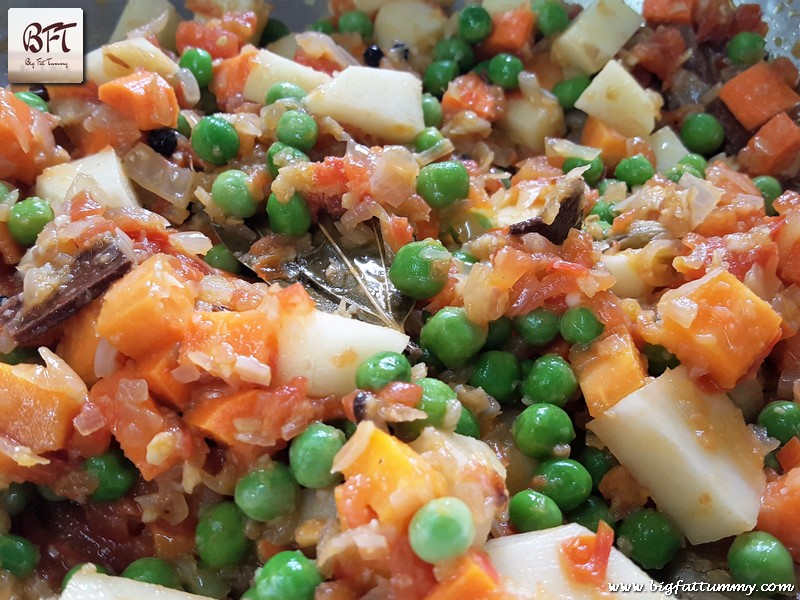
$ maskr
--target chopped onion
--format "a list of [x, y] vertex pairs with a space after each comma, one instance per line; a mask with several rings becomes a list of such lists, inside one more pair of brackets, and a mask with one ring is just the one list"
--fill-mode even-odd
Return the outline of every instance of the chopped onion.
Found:
[[592, 161], [600, 155], [601, 150], [596, 148], [580, 145], [566, 139], [549, 137], [545, 139], [545, 153], [548, 158], [552, 158], [556, 157], [563, 158], [576, 158], [588, 161]]
[[167, 26], [169, 19], [169, 11], [164, 11], [153, 19], [136, 28], [129, 30], [126, 35], [127, 39], [138, 38], [148, 38], [152, 36], [156, 36]]
[[88, 436], [100, 430], [107, 425], [107, 421], [97, 405], [88, 402], [81, 411], [73, 420], [73, 424], [77, 432], [83, 436]]
[[105, 338], [101, 338], [96, 349], [94, 361], [94, 372], [96, 377], [101, 378], [110, 376], [118, 369], [121, 355]]
[[123, 159], [126, 172], [130, 178], [143, 188], [166, 200], [178, 208], [185, 209], [188, 205], [192, 196], [192, 191], [196, 184], [194, 170], [177, 166], [145, 144], [139, 143]]
[[684, 173], [678, 183], [689, 190], [688, 201], [691, 216], [689, 224], [692, 229], [698, 226], [713, 210], [722, 198], [723, 192], [711, 183], [696, 177], [688, 173]]
[[453, 153], [455, 150], [453, 143], [448, 138], [444, 138], [433, 146], [420, 153], [415, 153], [414, 156], [419, 165], [422, 166], [432, 163]]
[[315, 32], [304, 32], [294, 36], [298, 45], [305, 53], [314, 58], [325, 58], [330, 60], [339, 66], [342, 70], [349, 66], [356, 66], [360, 64], [352, 55], [343, 48], [337, 44], [327, 35]]
[[370, 186], [373, 191], [373, 196], [376, 201], [382, 204], [391, 206], [395, 208], [399, 206], [411, 195], [415, 193], [416, 181], [419, 171], [419, 165], [413, 154], [406, 148], [399, 146], [388, 146], [378, 155], [370, 176]]
[[218, 275], [207, 275], [200, 281], [199, 294], [198, 299], [213, 305], [219, 305], [227, 307], [231, 306], [235, 289], [233, 282], [228, 278]]
[[201, 93], [200, 88], [194, 75], [186, 68], [181, 67], [174, 73], [167, 78], [168, 83], [177, 89], [178, 97], [181, 101], [182, 106], [187, 107], [193, 107], [201, 100]]
[[795, 394], [795, 388], [800, 379], [800, 366], [791, 366], [782, 371], [778, 380], [776, 394], [779, 399], [792, 400]]
[[205, 234], [195, 231], [185, 231], [169, 234], [169, 239], [173, 246], [186, 254], [191, 255], [203, 256], [214, 246], [211, 241]]
[[339, 451], [334, 458], [332, 465], [332, 471], [342, 472], [354, 463], [357, 458], [366, 451], [375, 426], [371, 421], [362, 421], [358, 426], [353, 434], [347, 442]]
[[50, 463], [49, 460], [36, 454], [31, 448], [18, 444], [12, 440], [0, 434], [0, 454], [4, 455], [10, 458], [17, 464], [23, 467], [31, 467], [37, 465], [46, 465]]

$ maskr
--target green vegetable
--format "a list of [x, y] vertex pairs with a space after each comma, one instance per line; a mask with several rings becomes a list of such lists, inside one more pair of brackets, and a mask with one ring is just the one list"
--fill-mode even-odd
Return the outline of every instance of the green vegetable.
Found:
[[474, 53], [468, 43], [457, 37], [439, 40], [436, 44], [433, 51], [433, 57], [434, 61], [452, 61], [456, 63], [460, 72], [465, 74], [474, 64]]
[[730, 61], [734, 64], [749, 65], [754, 64], [761, 60], [765, 54], [765, 41], [764, 37], [754, 32], [745, 31], [737, 34], [731, 38], [727, 45], [727, 55]]
[[[425, 91], [434, 96], [441, 97], [447, 89], [449, 82], [456, 78], [459, 72], [456, 61], [446, 60], [444, 61], [433, 61], [426, 69], [423, 78], [423, 86]], [[431, 126], [440, 126], [441, 120], [438, 124], [434, 122], [430, 122]], [[428, 125], [429, 121], [427, 119], [424, 124]]]
[[187, 119], [183, 114], [179, 114], [177, 124], [177, 131], [182, 135], [188, 139], [191, 135], [191, 127]]
[[464, 365], [480, 350], [486, 341], [488, 328], [469, 321], [464, 307], [444, 307], [428, 320], [422, 328], [420, 338], [422, 345], [426, 348], [448, 368], [455, 369]]
[[423, 390], [422, 396], [416, 407], [426, 413], [426, 418], [397, 425], [397, 431], [403, 438], [412, 439], [418, 436], [425, 427], [429, 426], [438, 427], [442, 425], [449, 404], [457, 401], [456, 393], [445, 383], [435, 378], [423, 378], [416, 382]]
[[760, 176], [753, 179], [753, 182], [760, 192], [764, 200], [766, 213], [770, 216], [777, 216], [777, 211], [773, 208], [773, 203], [783, 192], [782, 186], [778, 180], [771, 176]]
[[426, 92], [422, 97], [423, 120], [426, 127], [440, 127], [443, 119], [443, 112], [439, 100], [434, 96]]
[[438, 129], [434, 127], [426, 127], [414, 138], [413, 143], [416, 152], [420, 153], [436, 146], [444, 141], [444, 137]]
[[613, 204], [601, 199], [597, 201], [590, 212], [589, 214], [598, 215], [603, 222], [612, 223], [616, 216], [616, 212]]
[[329, 19], [319, 19], [308, 26], [307, 30], [322, 33], [329, 35], [334, 34], [334, 29], [333, 25]]
[[13, 238], [19, 243], [25, 246], [34, 245], [39, 234], [49, 222], [55, 218], [53, 210], [46, 201], [36, 196], [32, 196], [13, 205], [8, 214], [7, 226]]
[[560, 332], [563, 339], [570, 343], [575, 343], [588, 344], [600, 335], [604, 330], [604, 326], [595, 316], [590, 309], [583, 307], [571, 307], [562, 315], [560, 323]]
[[11, 365], [14, 365], [22, 363], [38, 357], [38, 353], [35, 348], [24, 347], [18, 346], [8, 353], [4, 354], [0, 353], [0, 362]]
[[734, 579], [738, 583], [759, 585], [770, 584], [795, 584], [794, 564], [791, 555], [787, 549], [779, 540], [769, 533], [756, 531], [739, 534], [730, 547], [728, 554], [728, 566]]
[[566, 515], [568, 521], [577, 523], [593, 531], [597, 531], [600, 520], [605, 521], [608, 525], [613, 526], [616, 521], [613, 516], [608, 505], [604, 499], [598, 496], [591, 495], [586, 501], [577, 508]]
[[758, 424], [765, 427], [769, 436], [777, 439], [782, 445], [786, 443], [793, 437], [800, 437], [800, 404], [792, 401], [774, 401], [767, 404], [760, 413], [757, 420]]
[[185, 582], [186, 590], [191, 593], [197, 594], [203, 596], [217, 599], [228, 598], [230, 591], [230, 585], [223, 577], [220, 573], [202, 564], [198, 566], [194, 576], [190, 580]]
[[589, 76], [583, 75], [563, 80], [557, 83], [553, 87], [552, 92], [556, 97], [559, 103], [564, 110], [572, 110], [578, 99], [590, 84], [591, 80]]
[[480, 426], [475, 416], [467, 407], [462, 405], [462, 408], [459, 419], [456, 426], [455, 432], [459, 434], [474, 438], [479, 439], [481, 435]]
[[438, 240], [429, 239], [410, 242], [399, 249], [389, 269], [389, 277], [392, 283], [397, 290], [415, 299], [422, 299], [429, 298], [437, 294], [443, 288], [447, 281], [451, 255]]
[[517, 388], [521, 375], [519, 361], [511, 352], [493, 351], [485, 352], [477, 357], [469, 380], [469, 384], [476, 387], [480, 387], [502, 404], [512, 403], [518, 395]]
[[229, 169], [219, 174], [212, 184], [211, 195], [214, 202], [226, 216], [241, 218], [251, 217], [256, 213], [257, 203], [251, 190], [248, 175], [243, 171], [236, 169]]
[[245, 591], [240, 600], [259, 600], [257, 589], [254, 586]]
[[705, 171], [707, 167], [707, 163], [706, 159], [702, 156], [698, 154], [694, 153], [690, 153], [682, 157], [678, 162], [678, 164], [688, 165], [693, 167], [701, 173], [700, 178], [704, 176]]
[[487, 340], [483, 348], [485, 350], [498, 350], [504, 347], [511, 335], [512, 331], [512, 327], [511, 320], [505, 316], [490, 322], [488, 328]]
[[195, 532], [195, 542], [198, 555], [203, 562], [213, 569], [219, 569], [236, 566], [244, 561], [250, 551], [250, 541], [244, 534], [245, 516], [235, 502], [225, 501], [217, 504], [210, 508], [200, 517]]
[[527, 532], [540, 530], [558, 526], [562, 524], [563, 518], [561, 511], [556, 503], [550, 498], [541, 493], [527, 489], [519, 492], [512, 497], [509, 504], [509, 517], [511, 522], [518, 531]]
[[580, 158], [570, 157], [565, 160], [562, 167], [563, 172], [567, 173], [573, 169], [589, 165], [589, 169], [584, 172], [582, 176], [586, 183], [592, 186], [596, 185], [602, 176], [604, 171], [604, 163], [599, 155], [590, 161]]
[[107, 452], [102, 455], [90, 458], [84, 462], [83, 469], [98, 480], [98, 486], [89, 498], [93, 501], [98, 502], [110, 502], [123, 497], [131, 489], [137, 478], [137, 471], [133, 464], [117, 452]]
[[316, 144], [318, 137], [318, 127], [316, 122], [313, 117], [306, 113], [296, 110], [291, 110], [284, 113], [279, 119], [276, 128], [276, 136], [279, 141], [305, 152], [311, 150]]
[[545, 403], [563, 407], [578, 388], [577, 378], [571, 366], [561, 357], [555, 354], [547, 354], [535, 360], [533, 366], [522, 383], [522, 392], [524, 396], [538, 403]]
[[529, 313], [514, 318], [513, 323], [515, 329], [529, 344], [535, 347], [541, 347], [550, 343], [559, 333], [560, 320], [559, 316], [555, 313], [540, 306]]
[[23, 537], [11, 534], [2, 534], [0, 537], [0, 569], [8, 571], [17, 577], [22, 578], [26, 577], [33, 572], [39, 561], [39, 552], [37, 547]]
[[216, 244], [208, 251], [204, 257], [204, 261], [212, 267], [235, 274], [240, 271], [241, 265], [234, 255], [222, 244]]
[[553, 404], [533, 403], [517, 416], [512, 427], [512, 436], [517, 447], [525, 455], [534, 458], [544, 458], [552, 456], [556, 447], [565, 447], [576, 437], [572, 422], [569, 416], [564, 410]]
[[161, 559], [153, 557], [145, 557], [134, 561], [127, 566], [120, 575], [122, 577], [146, 583], [149, 583], [175, 589], [181, 589], [180, 579], [178, 574], [174, 567], [165, 561]]
[[0, 504], [8, 514], [12, 518], [21, 514], [27, 505], [32, 495], [32, 490], [30, 484], [13, 482], [4, 490], [0, 491]]
[[216, 165], [221, 165], [226, 163], [238, 154], [240, 143], [238, 134], [233, 126], [226, 120], [218, 115], [210, 115], [202, 118], [196, 125], [191, 134], [191, 142], [194, 152], [203, 160]]
[[681, 364], [676, 356], [660, 345], [644, 344], [643, 353], [648, 361], [648, 371], [649, 375], [657, 377], [665, 372], [666, 370], [675, 368]]
[[470, 179], [467, 169], [461, 162], [453, 160], [427, 164], [420, 170], [416, 186], [417, 193], [433, 208], [444, 208], [459, 200], [466, 199], [469, 193]]
[[641, 153], [634, 156], [623, 158], [616, 167], [613, 175], [618, 179], [625, 182], [629, 188], [642, 185], [651, 179], [655, 173], [653, 167], [647, 159]]
[[442, 497], [430, 501], [417, 511], [410, 522], [408, 530], [409, 542], [414, 553], [425, 562], [435, 564], [459, 556], [468, 550], [473, 541], [475, 530], [472, 514], [464, 502], [454, 497]]
[[299, 489], [291, 470], [282, 463], [274, 461], [266, 465], [255, 469], [243, 476], [237, 483], [234, 494], [235, 503], [248, 518], [258, 521], [269, 521], [280, 516], [290, 514], [296, 509], [299, 497]]
[[281, 21], [277, 19], [270, 18], [265, 26], [260, 39], [260, 46], [264, 47], [290, 34], [288, 26]]
[[299, 162], [309, 162], [309, 157], [303, 152], [299, 150], [281, 142], [274, 142], [267, 151], [267, 167], [270, 174], [273, 178], [277, 177], [280, 168]]
[[356, 33], [360, 35], [362, 39], [366, 39], [372, 36], [374, 28], [371, 20], [364, 11], [355, 10], [341, 14], [338, 21], [338, 28], [341, 33]]
[[650, 508], [637, 511], [623, 520], [617, 531], [617, 545], [620, 550], [645, 569], [660, 569], [668, 563], [682, 544], [683, 537], [680, 531], [671, 519], [664, 514]]
[[569, 17], [564, 7], [559, 0], [534, 0], [532, 5], [533, 11], [536, 15], [536, 24], [539, 30], [544, 36], [548, 37], [565, 30], [569, 23]]
[[519, 83], [518, 79], [520, 74], [524, 69], [522, 61], [517, 57], [507, 53], [499, 53], [490, 60], [488, 67], [488, 76], [491, 83], [498, 85], [506, 90], [511, 90], [519, 87]]
[[260, 600], [313, 600], [315, 590], [323, 580], [314, 562], [305, 557], [300, 551], [282, 551], [271, 557], [257, 573], [255, 578], [256, 598]]
[[721, 124], [714, 116], [704, 113], [698, 113], [686, 117], [681, 128], [680, 135], [683, 142], [690, 151], [706, 156], [710, 155], [719, 149], [724, 140], [724, 130]]
[[703, 179], [703, 174], [690, 164], [683, 164], [679, 163], [672, 166], [665, 172], [665, 176], [671, 181], [677, 183], [682, 177], [684, 173], [688, 173], [700, 179]]
[[471, 44], [476, 44], [485, 40], [490, 34], [493, 28], [491, 16], [483, 7], [473, 5], [463, 9], [459, 15], [458, 20], [458, 34], [462, 39]]
[[99, 574], [109, 575], [110, 574], [107, 569], [100, 565], [92, 563], [78, 563], [67, 571], [62, 580], [61, 587], [62, 591], [67, 586], [72, 577], [86, 565], [90, 564], [94, 565], [96, 572]]
[[188, 69], [194, 76], [197, 82], [200, 87], [206, 87], [211, 83], [213, 76], [212, 56], [205, 50], [200, 48], [187, 48], [179, 59], [179, 66]]
[[562, 511], [569, 511], [575, 509], [589, 498], [592, 487], [591, 477], [585, 468], [575, 460], [558, 458], [546, 460], [540, 463], [535, 472], [531, 487], [553, 499]]
[[21, 91], [13, 93], [17, 98], [27, 104], [28, 106], [46, 113], [50, 112], [47, 102], [35, 93], [28, 91]]
[[334, 457], [346, 442], [345, 434], [340, 430], [334, 427], [320, 423], [314, 423], [292, 441], [289, 454], [289, 461], [291, 470], [298, 483], [304, 487], [318, 489], [329, 487], [340, 482], [341, 474], [331, 472]]
[[295, 193], [287, 202], [281, 202], [274, 193], [270, 193], [267, 203], [267, 212], [271, 229], [276, 233], [297, 236], [306, 233], [310, 227], [312, 222], [310, 210], [306, 201], [299, 193]]
[[356, 386], [361, 389], [379, 390], [394, 381], [402, 381], [409, 382], [411, 378], [411, 366], [407, 358], [401, 354], [389, 350], [375, 354], [359, 365], [356, 374]]
[[610, 185], [620, 183], [617, 179], [606, 177], [597, 184], [597, 189], [601, 196], [605, 195]]
[[598, 449], [590, 446], [586, 446], [577, 457], [578, 461], [587, 469], [592, 479], [593, 486], [597, 488], [604, 475], [617, 463], [610, 452]]
[[265, 105], [271, 105], [279, 100], [288, 99], [294, 99], [303, 100], [307, 95], [307, 91], [298, 85], [290, 82], [280, 82], [272, 85], [268, 90], [265, 99]]
[[219, 106], [217, 102], [216, 97], [208, 88], [201, 88], [200, 93], [200, 99], [195, 107], [195, 109], [200, 111], [207, 115], [216, 116], [215, 113], [220, 112]]
[[452, 257], [468, 265], [471, 265], [479, 261], [475, 256], [471, 254], [462, 247], [452, 253]]

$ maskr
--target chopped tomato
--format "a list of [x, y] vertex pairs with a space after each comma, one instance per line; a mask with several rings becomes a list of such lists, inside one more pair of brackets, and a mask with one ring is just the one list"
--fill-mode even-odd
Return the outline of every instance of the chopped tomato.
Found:
[[788, 549], [796, 562], [800, 562], [800, 521], [797, 517], [800, 512], [800, 467], [796, 467], [769, 483], [763, 496], [756, 529], [770, 533], [779, 539]]
[[337, 62], [323, 56], [317, 57], [312, 56], [305, 52], [302, 48], [298, 48], [294, 57], [294, 61], [298, 63], [309, 67], [321, 72], [327, 73], [329, 75], [333, 75], [343, 69]]
[[392, 546], [390, 553], [390, 563], [392, 572], [391, 583], [391, 588], [395, 598], [401, 598], [405, 600], [423, 600], [436, 585], [436, 581], [433, 570], [433, 566], [423, 561], [414, 553], [406, 535], [400, 535]]
[[194, 21], [182, 21], [178, 26], [176, 32], [176, 45], [179, 53], [183, 53], [188, 48], [200, 48], [210, 53], [213, 58], [230, 58], [236, 56], [240, 49], [240, 41], [236, 34], [222, 27], [208, 25]]
[[742, 282], [752, 268], [757, 265], [763, 268], [771, 267], [773, 273], [778, 260], [778, 246], [772, 239], [768, 228], [760, 228], [749, 232], [707, 237], [694, 233], [689, 233], [682, 242], [690, 251], [688, 255], [677, 257], [673, 262], [674, 268], [688, 280], [698, 279], [720, 264], [724, 264], [730, 273]]
[[681, 67], [686, 50], [686, 45], [678, 27], [660, 25], [649, 38], [636, 44], [629, 52], [638, 65], [657, 76], [663, 83], [664, 89], [669, 89], [673, 76]]
[[502, 88], [485, 83], [480, 77], [473, 73], [470, 73], [457, 78], [449, 83], [447, 90], [443, 96], [441, 105], [445, 115], [452, 116], [461, 111], [470, 110], [482, 118], [492, 122], [500, 119], [505, 111], [505, 95]]
[[559, 555], [562, 566], [572, 580], [578, 583], [599, 586], [605, 581], [609, 558], [614, 539], [614, 531], [606, 522], [601, 520], [598, 525], [597, 534], [576, 536], [562, 542], [559, 549]]
[[29, 106], [5, 88], [0, 88], [0, 163], [0, 179], [18, 180], [30, 185], [42, 170], [58, 161], [58, 151], [52, 132], [52, 124], [50, 115]]

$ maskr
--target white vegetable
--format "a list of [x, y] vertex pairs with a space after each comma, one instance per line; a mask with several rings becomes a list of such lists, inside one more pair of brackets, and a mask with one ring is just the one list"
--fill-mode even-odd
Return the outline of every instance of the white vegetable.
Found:
[[424, 127], [424, 123], [421, 105], [422, 89], [421, 81], [414, 75], [404, 72], [353, 66], [337, 74], [335, 78], [306, 97], [306, 108], [316, 116], [329, 116], [341, 124], [354, 127], [366, 134], [374, 136], [386, 141], [399, 143], [410, 142]]
[[660, 95], [642, 88], [629, 72], [616, 60], [608, 62], [576, 102], [575, 107], [604, 122], [628, 137], [638, 136], [643, 137], [649, 136], [653, 129], [662, 104]]
[[298, 46], [296, 38], [294, 34], [290, 34], [283, 37], [268, 45], [267, 49], [273, 53], [288, 59], [293, 59], [299, 46]]
[[73, 575], [61, 596], [61, 600], [139, 600], [143, 599], [152, 600], [204, 600], [204, 597], [175, 590], [152, 584], [139, 582], [128, 578], [109, 576], [96, 573], [93, 567], [88, 565]]
[[128, 32], [141, 27], [166, 12], [168, 16], [167, 24], [158, 34], [159, 43], [164, 47], [174, 50], [175, 32], [180, 19], [173, 4], [167, 0], [128, 0], [123, 11], [108, 42], [115, 42], [125, 39]]
[[[354, 9], [360, 10], [366, 13], [371, 17], [383, 7], [398, 1], [399, 0], [353, 0]], [[448, 6], [453, 3], [453, 0], [432, 0], [432, 4], [443, 6]]]
[[506, 113], [503, 118], [498, 122], [498, 126], [511, 141], [535, 153], [543, 153], [545, 149], [545, 137], [559, 137], [565, 132], [563, 111], [555, 98], [543, 92], [538, 98], [530, 99], [523, 97], [513, 97], [508, 100]]
[[87, 62], [87, 79], [99, 85], [119, 77], [123, 77], [131, 74], [140, 68], [157, 73], [166, 79], [178, 71], [179, 66], [164, 52], [145, 38], [133, 38], [106, 45], [88, 54], [86, 58]]
[[359, 365], [370, 356], [382, 351], [403, 352], [410, 338], [399, 331], [316, 310], [307, 315], [293, 315], [283, 320], [278, 337], [277, 381], [281, 383], [299, 375], [308, 378], [309, 394], [321, 396], [331, 394], [345, 395], [355, 389], [355, 372]]
[[677, 164], [679, 160], [686, 156], [689, 152], [685, 147], [679, 137], [669, 126], [665, 126], [652, 134], [649, 139], [650, 144], [656, 157], [656, 167], [658, 171], [664, 173], [671, 167]]
[[273, 84], [287, 81], [296, 84], [309, 92], [331, 80], [328, 75], [269, 51], [262, 49], [257, 53], [245, 84], [243, 94], [245, 99], [257, 103], [264, 103], [267, 91]]
[[418, 0], [404, 0], [386, 5], [378, 11], [374, 24], [374, 33], [376, 42], [384, 49], [388, 49], [397, 41], [402, 41], [410, 48], [419, 53], [427, 53], [431, 51], [437, 39], [441, 38], [446, 18], [441, 8], [426, 3]]
[[689, 223], [692, 230], [705, 220], [705, 219], [719, 203], [723, 195], [723, 191], [712, 183], [696, 177], [688, 173], [684, 173], [678, 183], [688, 190], [688, 206], [691, 214]]
[[483, 0], [481, 3], [484, 9], [492, 15], [511, 11], [528, 4], [529, 0]]
[[[128, 206], [140, 206], [120, 161], [113, 149], [107, 148], [97, 153], [77, 160], [47, 168], [38, 176], [36, 184], [36, 195], [46, 200], [55, 208], [67, 199], [67, 194], [85, 190], [92, 191], [92, 183], [96, 184], [103, 192], [102, 197], [95, 198], [107, 208], [118, 208]], [[79, 185], [73, 186], [77, 179]]]
[[519, 592], [535, 593], [535, 597], [576, 600], [594, 600], [601, 597], [628, 597], [644, 599], [663, 598], [662, 594], [655, 592], [655, 582], [617, 549], [612, 547], [609, 558], [606, 579], [608, 583], [641, 585], [642, 592], [627, 594], [609, 592], [606, 585], [600, 592], [595, 586], [573, 582], [562, 566], [559, 549], [563, 542], [573, 537], [592, 534], [591, 530], [574, 523], [543, 530], [491, 539], [486, 544], [486, 549], [500, 575], [508, 579]]
[[614, 254], [603, 254], [601, 260], [608, 270], [617, 280], [611, 290], [620, 297], [629, 298], [640, 298], [651, 292], [651, 286], [648, 285], [640, 273], [636, 268], [636, 250], [627, 250]]
[[765, 484], [762, 446], [745, 424], [741, 412], [724, 393], [706, 393], [690, 380], [684, 366], [665, 373], [645, 386], [625, 397], [613, 407], [589, 423], [586, 427], [596, 434], [622, 464], [648, 491], [658, 506], [675, 520], [692, 544], [705, 543], [751, 530], [755, 525]]

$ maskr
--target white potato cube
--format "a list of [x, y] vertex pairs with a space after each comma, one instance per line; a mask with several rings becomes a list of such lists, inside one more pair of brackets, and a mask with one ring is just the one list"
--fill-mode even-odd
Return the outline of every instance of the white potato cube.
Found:
[[289, 34], [271, 43], [266, 48], [273, 53], [290, 60], [293, 59], [299, 47], [295, 34]]
[[99, 85], [120, 77], [130, 75], [140, 68], [157, 73], [163, 77], [168, 78], [178, 70], [179, 66], [163, 51], [145, 38], [133, 38], [106, 45], [88, 54], [86, 58], [87, 62], [87, 79]]
[[636, 256], [639, 251], [633, 250], [628, 250], [613, 254], [603, 254], [601, 260], [604, 265], [612, 275], [616, 278], [616, 282], [611, 289], [614, 293], [621, 297], [628, 298], [640, 298], [648, 294], [652, 289], [643, 278], [641, 274], [636, 267]]
[[613, 60], [608, 62], [575, 103], [575, 107], [602, 121], [626, 136], [631, 137], [637, 136], [646, 137], [652, 132], [663, 101], [658, 94], [644, 89], [618, 61]]
[[410, 48], [420, 53], [426, 53], [431, 51], [437, 39], [441, 38], [446, 18], [441, 8], [426, 3], [419, 0], [404, 0], [385, 5], [378, 12], [374, 23], [376, 43], [384, 49], [388, 49], [397, 41], [402, 41]]
[[397, 330], [315, 310], [307, 315], [290, 315], [282, 321], [278, 338], [277, 383], [284, 383], [294, 377], [303, 376], [308, 379], [308, 390], [311, 395], [321, 396], [331, 394], [343, 395], [355, 390], [355, 374], [358, 367], [364, 360], [381, 351], [403, 352], [410, 338]]
[[552, 52], [554, 60], [567, 69], [576, 69], [590, 75], [601, 70], [608, 60], [613, 58], [631, 37], [644, 23], [642, 16], [620, 0], [599, 0], [583, 11], [571, 22], [569, 26], [553, 43]]
[[535, 101], [519, 96], [509, 98], [505, 115], [498, 123], [499, 129], [505, 133], [511, 141], [537, 154], [545, 152], [545, 137], [561, 137], [565, 131], [563, 111], [555, 98], [543, 93]]
[[36, 195], [46, 200], [55, 208], [79, 191], [85, 190], [93, 193], [93, 198], [107, 208], [114, 208], [140, 206], [121, 162], [112, 148], [108, 147], [100, 152], [80, 159], [46, 168], [39, 176], [36, 183]]
[[[591, 535], [591, 530], [574, 523], [553, 528], [492, 539], [486, 543], [486, 549], [499, 574], [510, 581], [514, 589], [527, 593], [535, 593], [535, 597], [570, 600], [594, 600], [600, 597], [628, 597], [649, 600], [665, 597], [658, 590], [658, 585], [643, 571], [617, 549], [612, 547], [607, 567], [606, 584], [600, 591], [595, 586], [574, 582], [563, 567], [559, 550], [562, 543], [576, 536]], [[629, 584], [641, 587], [639, 593], [610, 592], [608, 584]]]
[[201, 596], [171, 589], [162, 586], [136, 581], [131, 579], [100, 574], [91, 566], [88, 565], [73, 575], [61, 596], [61, 600], [138, 600], [142, 599], [155, 600], [208, 600]]
[[421, 81], [410, 73], [356, 66], [352, 66], [337, 74], [335, 78], [306, 97], [306, 107], [314, 116], [328, 116], [345, 126], [351, 126], [368, 135], [374, 136], [388, 142], [401, 143], [410, 142], [424, 127], [424, 123], [421, 105], [422, 91]]
[[686, 156], [689, 152], [683, 144], [678, 136], [671, 127], [665, 126], [652, 134], [649, 139], [650, 144], [656, 157], [656, 167], [658, 171], [664, 173], [671, 167], [677, 164], [679, 160]]
[[164, 13], [167, 12], [167, 22], [165, 26], [157, 35], [160, 45], [174, 50], [175, 34], [180, 18], [173, 4], [167, 0], [128, 0], [123, 11], [108, 42], [116, 42], [126, 39], [127, 33], [143, 26], [152, 21]]
[[659, 508], [672, 517], [692, 544], [705, 543], [751, 530], [755, 526], [761, 499], [766, 484], [760, 443], [744, 422], [741, 412], [724, 393], [706, 393], [690, 380], [686, 368], [680, 367], [668, 371], [642, 388], [630, 394], [587, 425], [609, 449], [626, 469], [647, 489]]
[[245, 83], [243, 94], [245, 99], [252, 102], [263, 104], [268, 90], [273, 84], [287, 81], [295, 84], [309, 92], [331, 80], [330, 76], [326, 74], [264, 49], [258, 52], [253, 60], [253, 65]]
[[511, 11], [519, 8], [529, 3], [529, 0], [483, 0], [482, 5], [483, 8], [492, 15]]

